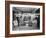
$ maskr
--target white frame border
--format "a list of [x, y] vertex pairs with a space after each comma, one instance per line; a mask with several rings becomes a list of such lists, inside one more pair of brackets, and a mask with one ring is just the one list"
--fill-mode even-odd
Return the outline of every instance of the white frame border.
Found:
[[[24, 5], [14, 4], [10, 4], [10, 34], [17, 34], [28, 33], [37, 33], [42, 32], [42, 17], [43, 19], [42, 15], [43, 16], [42, 8], [43, 10], [42, 6], [30, 5]], [[11, 20], [12, 16], [12, 7], [31, 7], [36, 8], [40, 8], [40, 30], [33, 30], [21, 31], [12, 31], [12, 18]]]

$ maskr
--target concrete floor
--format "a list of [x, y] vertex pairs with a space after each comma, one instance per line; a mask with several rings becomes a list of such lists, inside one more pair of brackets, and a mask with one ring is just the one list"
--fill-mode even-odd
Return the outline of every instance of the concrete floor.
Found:
[[20, 27], [16, 26], [15, 26], [14, 30], [22, 30], [20, 31], [25, 30], [33, 30], [37, 29], [37, 27], [29, 26], [18, 26]]

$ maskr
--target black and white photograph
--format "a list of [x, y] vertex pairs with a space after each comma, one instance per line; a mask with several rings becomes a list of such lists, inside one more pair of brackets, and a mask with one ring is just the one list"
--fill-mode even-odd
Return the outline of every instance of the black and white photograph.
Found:
[[12, 24], [13, 22], [12, 27], [13, 25], [12, 30], [20, 30], [18, 31], [25, 30], [31, 30], [40, 29], [40, 8], [36, 8], [24, 7], [13, 7], [12, 10], [13, 15]]

